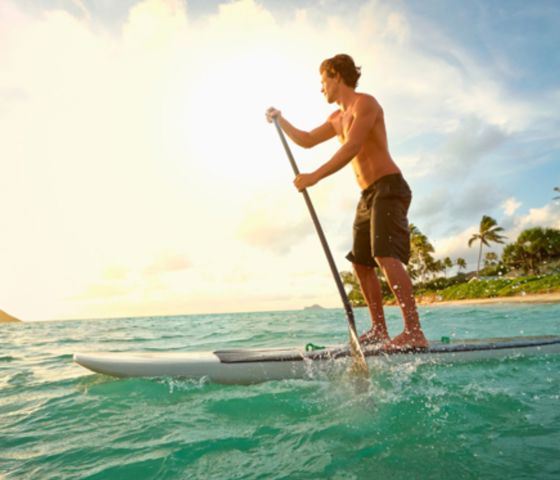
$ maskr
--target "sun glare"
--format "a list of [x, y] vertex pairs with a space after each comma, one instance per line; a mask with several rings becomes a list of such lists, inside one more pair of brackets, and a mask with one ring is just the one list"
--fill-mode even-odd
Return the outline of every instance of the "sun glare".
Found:
[[[272, 104], [281, 103], [287, 96], [293, 104], [296, 97], [301, 100], [301, 106], [305, 105], [302, 89], [298, 89], [290, 72], [298, 69], [297, 65], [271, 48], [261, 47], [242, 52], [235, 57], [214, 58], [206, 65], [191, 66], [179, 91], [171, 95], [170, 102], [174, 111], [171, 128], [177, 136], [175, 145], [183, 150], [190, 168], [201, 170], [215, 177], [244, 183], [253, 181], [252, 175], [263, 168], [263, 156], [271, 153], [271, 139], [275, 139], [272, 127], [265, 121], [264, 112]], [[274, 170], [274, 164], [268, 164], [267, 171]], [[203, 163], [198, 162], [203, 158], [208, 160]]]
[[[247, 278], [261, 278], [254, 250], [270, 260], [270, 247], [261, 240], [277, 236], [285, 225], [300, 226], [301, 204], [291, 185], [293, 176], [273, 125], [265, 122], [265, 109], [276, 105], [300, 128], [314, 127], [326, 117], [316, 66], [323, 56], [316, 31], [299, 15], [289, 32], [268, 11], [251, 0], [222, 4], [215, 15], [193, 19], [178, 1], [149, 0], [135, 4], [116, 36], [92, 29], [88, 21], [59, 11], [37, 19], [21, 17], [24, 27], [10, 31], [11, 55], [19, 61], [8, 68], [20, 90], [1, 122], [6, 133], [3, 148], [20, 170], [13, 169], [7, 182], [13, 198], [21, 198], [13, 214], [18, 235], [6, 239], [5, 252], [25, 251], [25, 256], [6, 254], [0, 260], [10, 275], [0, 278], [2, 290], [9, 293], [1, 306], [27, 319], [128, 313], [133, 308], [158, 310], [162, 305], [149, 303], [154, 299], [172, 298], [170, 309], [190, 310], [183, 305], [207, 288], [224, 290], [223, 296], [235, 297], [232, 285], [222, 279], [246, 269], [239, 291], [251, 291]], [[159, 260], [164, 253], [177, 260], [173, 265]], [[304, 152], [297, 149], [296, 156], [304, 166]], [[53, 58], [58, 68], [45, 68]], [[108, 271], [119, 271], [119, 275], [104, 275]], [[32, 291], [33, 305], [26, 299]], [[287, 251], [282, 243], [276, 251]]]

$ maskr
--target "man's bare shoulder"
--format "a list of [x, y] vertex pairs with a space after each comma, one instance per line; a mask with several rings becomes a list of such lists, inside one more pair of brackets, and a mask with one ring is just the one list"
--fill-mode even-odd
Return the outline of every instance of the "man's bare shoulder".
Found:
[[338, 120], [341, 114], [341, 110], [339, 109], [331, 113], [327, 119], [328, 122], [332, 122]]
[[356, 109], [365, 109], [367, 110], [372, 109], [377, 110], [381, 108], [379, 103], [374, 96], [364, 93], [358, 93], [357, 95], [358, 97], [354, 105]]

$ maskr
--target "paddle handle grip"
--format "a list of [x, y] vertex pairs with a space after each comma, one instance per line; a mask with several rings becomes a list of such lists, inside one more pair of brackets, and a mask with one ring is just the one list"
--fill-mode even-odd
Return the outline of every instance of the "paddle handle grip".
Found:
[[[308, 193], [305, 188], [302, 193], [325, 254], [328, 262], [343, 304], [350, 329], [357, 336], [354, 316], [352, 308], [336, 266], [335, 262], [315, 210]], [[300, 173], [283, 131], [280, 126], [276, 117], [274, 117], [273, 122], [276, 128], [295, 175], [299, 175]]]

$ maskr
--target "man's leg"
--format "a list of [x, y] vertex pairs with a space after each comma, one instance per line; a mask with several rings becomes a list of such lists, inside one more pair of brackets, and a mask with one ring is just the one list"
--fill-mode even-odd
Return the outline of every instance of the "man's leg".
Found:
[[398, 259], [390, 257], [376, 257], [375, 259], [382, 270], [394, 295], [399, 303], [404, 320], [404, 329], [402, 333], [389, 342], [388, 348], [403, 348], [414, 347], [423, 348], [429, 345], [422, 331], [416, 306], [412, 283], [408, 274], [404, 266]]
[[373, 267], [353, 263], [354, 270], [359, 281], [362, 292], [369, 309], [373, 327], [360, 337], [360, 341], [367, 343], [384, 342], [390, 340], [385, 322], [382, 299], [381, 287]]

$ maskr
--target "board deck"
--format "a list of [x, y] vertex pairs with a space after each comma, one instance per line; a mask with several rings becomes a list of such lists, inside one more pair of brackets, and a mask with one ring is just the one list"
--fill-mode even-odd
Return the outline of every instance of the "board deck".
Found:
[[[233, 349], [202, 352], [108, 352], [74, 353], [74, 361], [86, 368], [95, 372], [117, 377], [153, 377], [170, 376], [194, 379], [206, 378], [212, 382], [231, 384], [247, 384], [273, 380], [313, 377], [320, 370], [338, 369], [348, 361], [351, 354], [348, 346], [338, 345], [319, 350], [309, 351], [297, 347], [266, 349]], [[560, 353], [560, 336], [539, 336], [537, 337], [525, 337], [455, 340], [449, 342], [431, 341], [428, 349], [423, 351], [386, 353], [377, 346], [364, 346], [364, 352], [368, 363], [417, 361], [442, 363], [475, 361], [512, 356], [542, 355]]]

